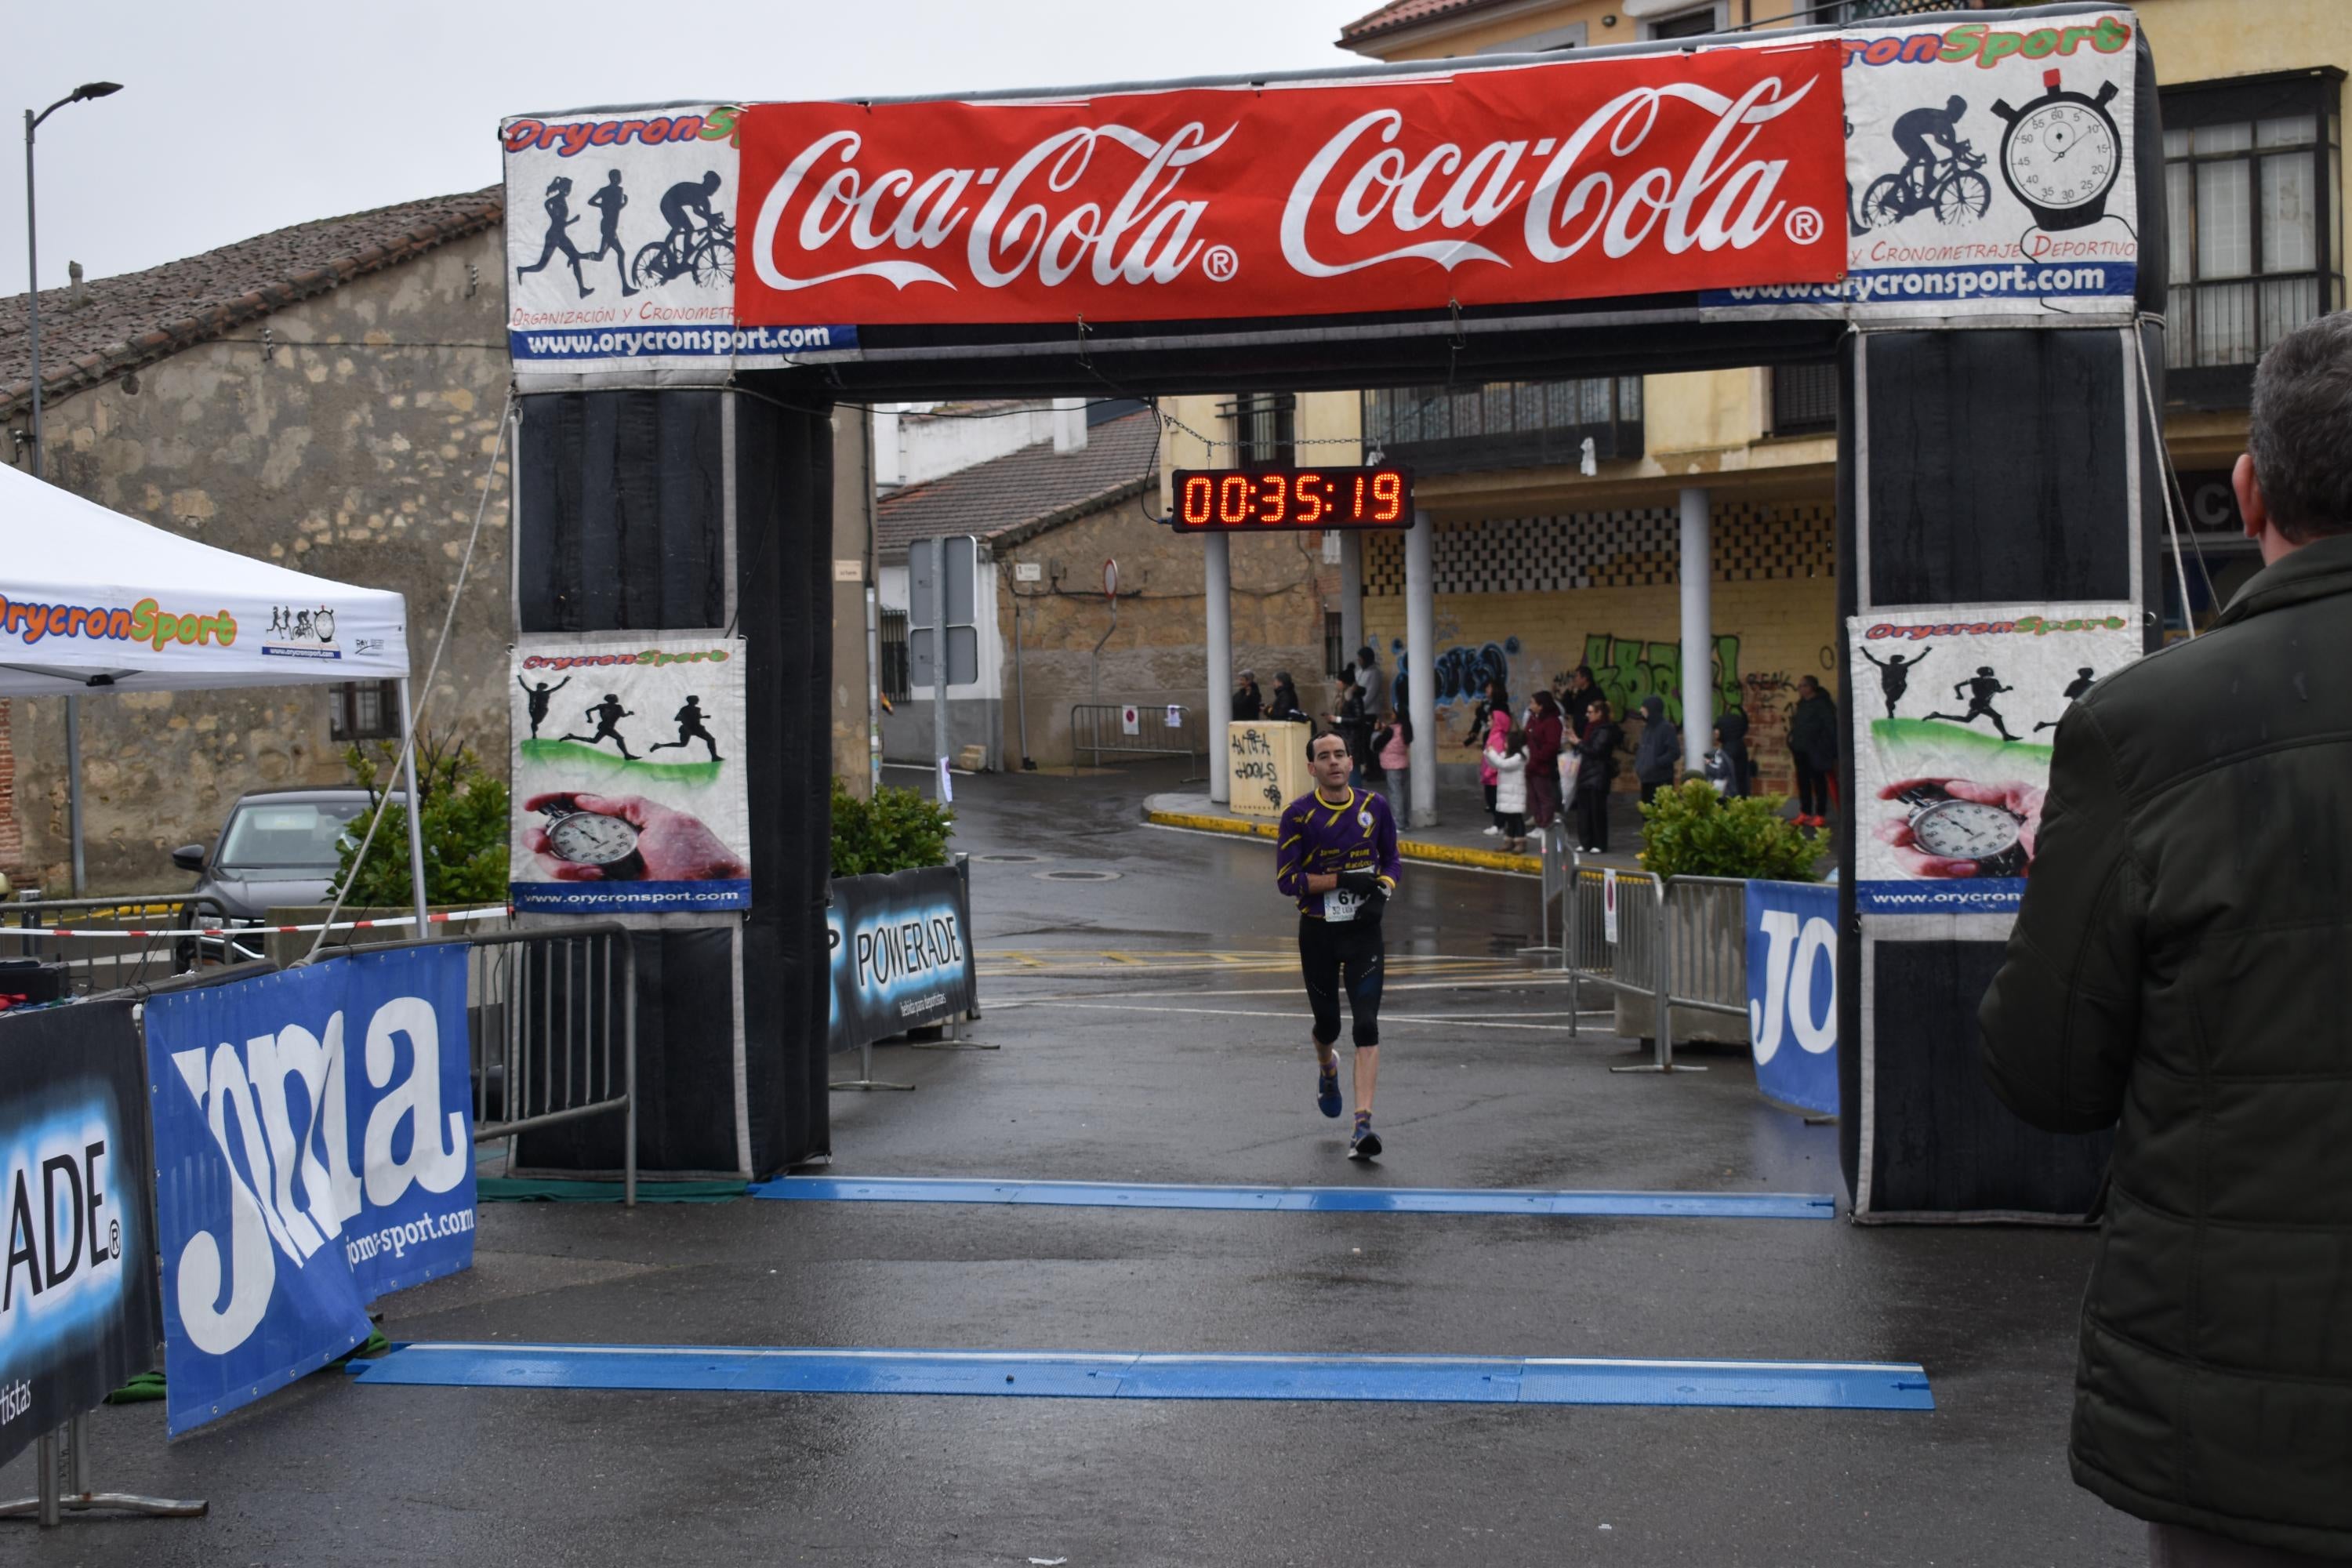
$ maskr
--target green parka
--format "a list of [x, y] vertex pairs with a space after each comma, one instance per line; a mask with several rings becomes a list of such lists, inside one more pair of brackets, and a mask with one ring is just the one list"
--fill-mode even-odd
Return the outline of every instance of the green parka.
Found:
[[2203, 637], [2175, 646], [2096, 684], [2063, 718], [2027, 890], [2003, 966], [1980, 1008], [1986, 1068], [1995, 1093], [2029, 1123], [2063, 1132], [2117, 1127], [2102, 1233], [2084, 1308], [2071, 1454], [2076, 1481], [2128, 1513], [2287, 1551], [2352, 1559], [2352, 535], [2319, 539], [2254, 576]]

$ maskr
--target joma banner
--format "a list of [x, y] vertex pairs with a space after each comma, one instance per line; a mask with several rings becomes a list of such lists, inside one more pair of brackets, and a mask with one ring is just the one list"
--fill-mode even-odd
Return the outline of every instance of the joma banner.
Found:
[[129, 1378], [152, 1367], [161, 1330], [152, 1259], [154, 1232], [148, 1194], [142, 1063], [130, 1002], [121, 999], [22, 1012], [0, 1017], [0, 1224], [5, 1224], [5, 1248], [0, 1274], [0, 1467], [38, 1436], [95, 1406]]
[[754, 105], [740, 119], [745, 251], [737, 272], [737, 318], [746, 324], [1119, 321], [1304, 315], [1649, 294], [1764, 282], [1833, 282], [1844, 274], [1844, 167], [1837, 42], [1822, 40], [1402, 78], [1249, 84], [1034, 101]]
[[162, 1249], [168, 1429], [175, 1436], [263, 1396], [362, 1343], [370, 1332], [366, 1306], [378, 1296], [471, 1267], [475, 1210], [464, 946], [454, 944], [336, 958], [320, 964], [151, 1000], [146, 1016]]

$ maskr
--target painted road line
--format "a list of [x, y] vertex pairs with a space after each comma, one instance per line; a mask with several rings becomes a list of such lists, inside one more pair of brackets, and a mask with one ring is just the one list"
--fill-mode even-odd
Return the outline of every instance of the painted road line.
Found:
[[1549, 1217], [1654, 1217], [1833, 1219], [1837, 1209], [1832, 1194], [1720, 1192], [1659, 1192], [1243, 1185], [887, 1177], [785, 1176], [751, 1186], [753, 1198], [781, 1201], [920, 1203], [1279, 1212], [1536, 1215]]
[[352, 1377], [362, 1384], [412, 1386], [687, 1392], [874, 1394], [1040, 1397], [1644, 1405], [1924, 1411], [1936, 1407], [1926, 1373], [1916, 1363], [1524, 1357], [1284, 1355], [540, 1344], [427, 1342], [395, 1345], [386, 1356], [350, 1363]]
[[[1063, 1007], [1087, 1010], [1169, 1015], [1230, 1016], [1298, 1020], [1297, 1010], [1244, 1009], [1135, 1005], [1057, 997], [1013, 1000], [991, 1004], [998, 1012], [1012, 1007]], [[1450, 1028], [1482, 1028], [1566, 1033], [1571, 1028], [1568, 1023], [1522, 1024], [1486, 1022], [1448, 1016], [1429, 1016], [1391, 1013], [1383, 1015], [1381, 1022], [1435, 1025]]]

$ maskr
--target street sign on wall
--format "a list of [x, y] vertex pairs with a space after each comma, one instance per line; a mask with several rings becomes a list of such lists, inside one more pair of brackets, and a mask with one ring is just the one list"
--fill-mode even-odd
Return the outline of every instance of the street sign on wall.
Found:
[[[948, 685], [967, 685], [978, 680], [978, 640], [975, 621], [977, 563], [977, 539], [967, 534], [945, 539]], [[910, 685], [928, 688], [934, 684], [933, 645], [938, 616], [932, 541], [916, 541], [909, 548], [908, 655]]]

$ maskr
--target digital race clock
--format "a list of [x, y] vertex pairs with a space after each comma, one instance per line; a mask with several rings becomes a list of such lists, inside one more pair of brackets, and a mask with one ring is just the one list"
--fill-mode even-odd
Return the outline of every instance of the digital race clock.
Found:
[[1410, 475], [1394, 466], [1371, 468], [1264, 468], [1243, 470], [1176, 470], [1172, 475], [1174, 504], [1169, 521], [1178, 531], [1206, 533], [1225, 531], [1411, 527], [1413, 509]]

